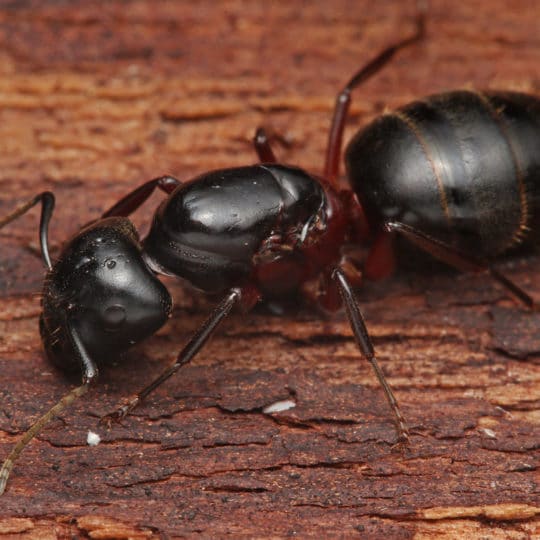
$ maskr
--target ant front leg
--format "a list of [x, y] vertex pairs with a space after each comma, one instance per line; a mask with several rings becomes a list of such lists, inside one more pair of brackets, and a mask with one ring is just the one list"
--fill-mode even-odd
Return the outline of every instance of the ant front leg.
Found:
[[243, 292], [239, 289], [235, 288], [230, 290], [228, 294], [222, 300], [188, 343], [178, 355], [177, 360], [165, 370], [153, 381], [131, 398], [127, 400], [125, 404], [115, 411], [101, 418], [100, 423], [110, 425], [112, 421], [118, 421], [123, 418], [134, 408], [149, 394], [174, 374], [194, 357], [206, 343], [224, 318], [229, 314], [231, 310], [242, 298]]
[[361, 352], [370, 363], [383, 389], [388, 402], [393, 413], [397, 429], [399, 443], [409, 443], [409, 432], [404, 418], [401, 412], [397, 401], [390, 386], [387, 381], [385, 376], [376, 359], [374, 348], [357, 302], [351, 286], [342, 269], [336, 268], [332, 274], [332, 278], [337, 286], [346, 309], [347, 314], [357, 345]]
[[492, 267], [485, 261], [462, 253], [457, 249], [410, 226], [400, 222], [389, 222], [385, 224], [385, 229], [390, 232], [396, 232], [421, 249], [434, 257], [451, 266], [463, 272], [469, 272], [478, 273], [487, 271], [495, 281], [499, 282], [504, 287], [520, 301], [530, 309], [535, 309], [535, 302], [526, 292], [504, 275]]
[[165, 175], [165, 176], [158, 177], [143, 184], [125, 196], [102, 215], [102, 218], [115, 216], [122, 217], [126, 217], [136, 210], [149, 198], [157, 187], [167, 194], [171, 193], [182, 183], [174, 177]]

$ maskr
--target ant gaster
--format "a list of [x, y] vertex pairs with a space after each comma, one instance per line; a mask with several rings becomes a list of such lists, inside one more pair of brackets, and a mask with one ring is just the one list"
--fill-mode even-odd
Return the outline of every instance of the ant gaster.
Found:
[[[416, 34], [384, 50], [354, 75], [337, 97], [329, 137], [323, 179], [297, 168], [278, 164], [264, 131], [259, 128], [253, 142], [262, 164], [206, 173], [185, 184], [169, 176], [156, 178], [135, 189], [70, 240], [53, 266], [49, 256], [47, 232], [55, 201], [51, 192], [42, 193], [0, 221], [0, 228], [41, 202], [40, 240], [42, 255], [48, 270], [43, 289], [40, 331], [48, 358], [65, 369], [82, 369], [82, 384], [67, 394], [23, 435], [0, 469], [0, 494], [4, 489], [12, 465], [26, 444], [59, 412], [85, 392], [96, 379], [98, 361], [122, 351], [154, 333], [170, 317], [171, 297], [155, 274], [180, 276], [202, 291], [224, 294], [222, 300], [169, 368], [105, 420], [120, 419], [164, 381], [192, 359], [235, 305], [248, 309], [260, 300], [304, 290], [324, 308], [333, 311], [344, 305], [357, 345], [374, 369], [393, 412], [400, 442], [408, 441], [408, 430], [395, 398], [375, 358], [375, 352], [352, 290], [362, 275], [341, 249], [350, 243], [373, 241], [362, 272], [373, 279], [392, 272], [391, 237], [397, 232], [432, 255], [463, 271], [487, 271], [528, 306], [534, 305], [531, 297], [493, 268], [483, 258], [502, 252], [525, 236], [536, 208], [540, 173], [540, 102], [524, 94], [453, 92], [427, 98], [379, 118], [358, 133], [346, 149], [346, 163], [352, 190], [341, 190], [338, 185], [341, 144], [352, 90], [379, 71], [399, 50], [419, 41], [424, 35], [424, 14], [418, 16]], [[158, 188], [169, 195], [157, 209], [149, 235], [141, 243], [128, 217]]]

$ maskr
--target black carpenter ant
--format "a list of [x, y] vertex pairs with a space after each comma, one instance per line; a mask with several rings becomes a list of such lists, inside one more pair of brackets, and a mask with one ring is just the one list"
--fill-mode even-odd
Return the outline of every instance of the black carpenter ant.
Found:
[[[1, 228], [41, 201], [40, 239], [43, 258], [49, 270], [44, 282], [40, 330], [47, 356], [60, 367], [82, 369], [82, 384], [65, 396], [26, 432], [0, 469], [0, 494], [4, 489], [11, 467], [23, 448], [53, 416], [85, 392], [97, 376], [97, 362], [118, 353], [154, 333], [170, 317], [171, 297], [155, 274], [180, 276], [202, 291], [225, 294], [219, 304], [169, 368], [105, 420], [121, 419], [154, 389], [192, 359], [235, 305], [250, 309], [260, 298], [276, 298], [301, 290], [329, 311], [344, 305], [360, 352], [370, 361], [392, 409], [400, 441], [408, 441], [407, 427], [391, 390], [377, 362], [371, 341], [351, 287], [359, 283], [360, 272], [342, 249], [346, 244], [373, 241], [363, 268], [364, 275], [375, 278], [392, 271], [390, 239], [395, 231], [436, 257], [463, 271], [487, 271], [529, 307], [534, 303], [526, 293], [490, 266], [484, 258], [503, 252], [526, 236], [539, 207], [540, 165], [540, 100], [522, 94], [454, 92], [433, 96], [380, 117], [356, 135], [346, 149], [346, 165], [353, 190], [340, 190], [338, 183], [341, 142], [352, 90], [379, 71], [400, 50], [421, 40], [424, 34], [424, 17], [420, 15], [415, 34], [386, 49], [355, 74], [337, 97], [322, 179], [297, 168], [278, 164], [264, 131], [259, 129], [253, 142], [262, 164], [206, 173], [185, 184], [169, 176], [156, 178], [135, 189], [70, 240], [53, 266], [49, 258], [47, 232], [55, 200], [51, 192], [42, 193], [0, 222]], [[169, 195], [157, 209], [149, 235], [141, 243], [128, 217], [158, 188]]]

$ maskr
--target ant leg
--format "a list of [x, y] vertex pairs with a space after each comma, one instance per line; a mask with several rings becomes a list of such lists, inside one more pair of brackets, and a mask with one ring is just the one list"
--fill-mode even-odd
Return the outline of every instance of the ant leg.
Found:
[[353, 76], [337, 96], [334, 109], [327, 147], [324, 171], [324, 176], [334, 187], [338, 184], [339, 164], [344, 128], [351, 100], [351, 92], [361, 84], [380, 71], [392, 58], [397, 52], [423, 39], [425, 35], [425, 14], [423, 8], [416, 18], [416, 29], [414, 34], [386, 48], [357, 72]]
[[529, 295], [504, 275], [492, 267], [485, 261], [470, 255], [463, 254], [459, 250], [412, 227], [400, 222], [388, 222], [385, 226], [386, 230], [390, 232], [396, 232], [400, 234], [412, 243], [429, 254], [447, 264], [461, 271], [478, 273], [488, 271], [493, 279], [500, 283], [503, 286], [521, 302], [531, 309], [535, 308], [535, 302]]
[[15, 462], [18, 458], [23, 450], [34, 437], [38, 435], [49, 422], [62, 411], [72, 404], [75, 400], [83, 395], [88, 391], [90, 384], [94, 382], [97, 378], [98, 372], [96, 365], [87, 353], [73, 324], [69, 320], [66, 324], [67, 330], [74, 348], [75, 354], [79, 357], [83, 370], [82, 384], [66, 394], [51, 408], [44, 414], [26, 431], [15, 445], [8, 456], [4, 461], [0, 470], [0, 496], [4, 492], [9, 476]]
[[7, 216], [0, 220], [0, 229], [28, 211], [30, 209], [40, 202], [42, 205], [39, 228], [39, 232], [41, 249], [41, 254], [44, 262], [48, 269], [52, 269], [52, 266], [49, 251], [48, 232], [48, 228], [55, 204], [55, 198], [53, 193], [47, 191], [39, 194], [29, 201], [20, 206]]
[[255, 135], [253, 139], [253, 145], [261, 163], [277, 163], [277, 160], [273, 151], [270, 144], [266, 131], [263, 127], [259, 127], [256, 131]]
[[176, 187], [180, 185], [180, 181], [173, 177], [165, 175], [146, 182], [125, 196], [102, 215], [102, 218], [114, 216], [126, 217], [136, 210], [147, 200], [157, 187], [169, 195]]
[[345, 306], [347, 314], [357, 345], [362, 353], [370, 363], [385, 393], [386, 397], [394, 415], [398, 436], [399, 442], [406, 443], [409, 441], [409, 434], [407, 426], [396, 399], [376, 359], [374, 349], [368, 332], [360, 310], [351, 287], [344, 273], [340, 268], [336, 268], [331, 276], [336, 283]]
[[134, 408], [149, 394], [191, 360], [195, 356], [208, 340], [220, 323], [229, 313], [235, 304], [241, 300], [243, 292], [239, 289], [233, 288], [225, 297], [215, 309], [184, 348], [179, 353], [176, 361], [159, 375], [157, 378], [131, 398], [116, 411], [101, 418], [100, 423], [110, 424], [113, 421], [118, 421], [123, 418]]
[[376, 280], [383, 279], [392, 275], [395, 269], [396, 265], [394, 247], [394, 235], [385, 230], [379, 230], [376, 235], [365, 262], [363, 270], [364, 275], [371, 280]]

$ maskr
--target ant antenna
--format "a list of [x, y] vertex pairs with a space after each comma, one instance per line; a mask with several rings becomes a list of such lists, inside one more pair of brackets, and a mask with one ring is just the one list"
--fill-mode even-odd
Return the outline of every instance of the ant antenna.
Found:
[[78, 398], [86, 393], [90, 385], [90, 381], [86, 381], [81, 385], [72, 390], [65, 395], [48, 411], [37, 420], [22, 436], [3, 463], [0, 472], [0, 496], [4, 492], [9, 476], [15, 462], [18, 458], [23, 450], [32, 439], [41, 432], [42, 429], [59, 413], [74, 402]]

